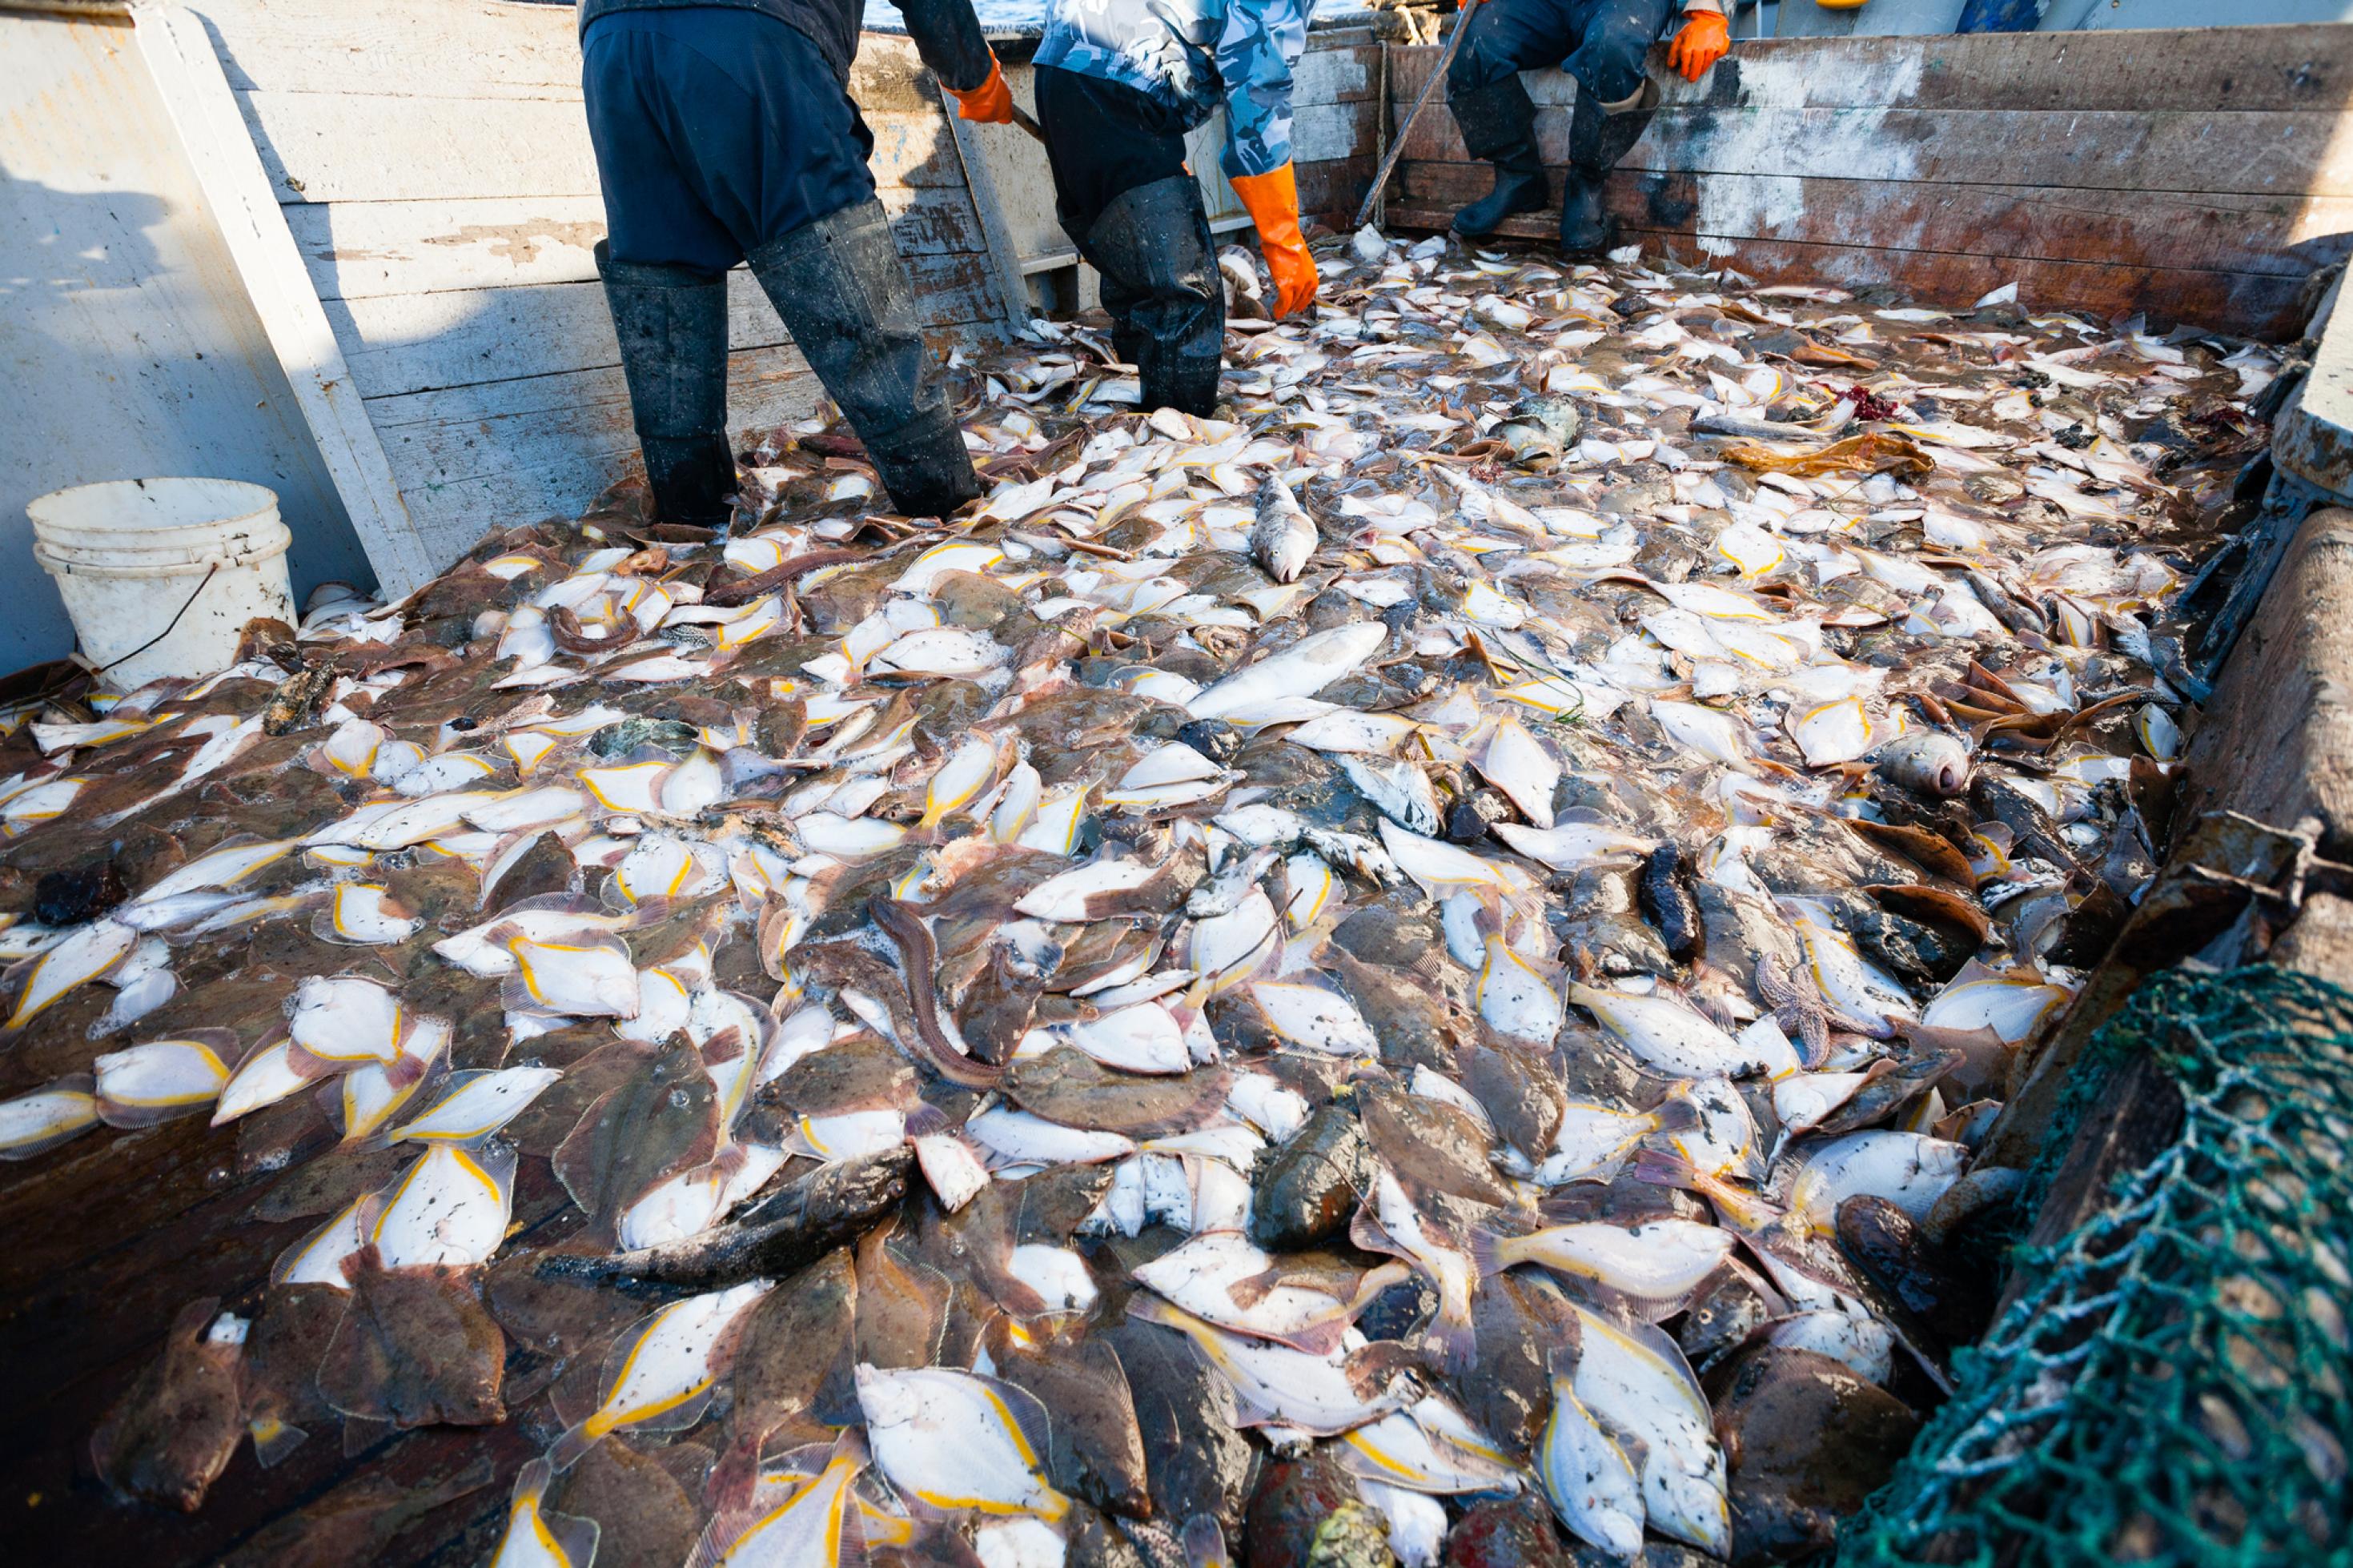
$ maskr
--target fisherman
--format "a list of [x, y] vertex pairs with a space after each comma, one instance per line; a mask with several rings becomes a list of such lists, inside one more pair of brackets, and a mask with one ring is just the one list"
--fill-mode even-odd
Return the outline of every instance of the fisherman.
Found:
[[1556, 65], [1577, 80], [1559, 223], [1559, 247], [1568, 256], [1594, 256], [1608, 248], [1611, 228], [1600, 198], [1605, 175], [1640, 138], [1659, 101], [1659, 89], [1645, 72], [1644, 55], [1681, 12], [1682, 24], [1669, 46], [1668, 64], [1688, 81], [1697, 83], [1728, 50], [1730, 31], [1718, 0], [1469, 0], [1465, 36], [1448, 75], [1447, 99], [1471, 155], [1492, 163], [1496, 174], [1492, 192], [1457, 213], [1451, 228], [1466, 239], [1492, 235], [1510, 216], [1541, 209], [1546, 203], [1546, 180], [1535, 137], [1534, 105], [1517, 73]]
[[[1224, 104], [1228, 136], [1220, 165], [1251, 217], [1272, 279], [1278, 319], [1309, 306], [1318, 277], [1303, 237], [1291, 147], [1293, 68], [1304, 48], [1310, 0], [1053, 0], [1036, 64], [1036, 102], [1056, 186], [1060, 224], [1099, 273], [1116, 353], [1139, 370], [1143, 405], [1208, 416], [1217, 403], [1223, 342], [1224, 294], [1198, 185], [1186, 162], [1185, 136]], [[1010, 120], [1010, 104], [992, 118]]]
[[[874, 142], [847, 89], [860, 29], [861, 0], [580, 0], [584, 99], [607, 208], [608, 237], [596, 247], [655, 505], [664, 520], [723, 529], [736, 477], [726, 437], [727, 270], [746, 260], [804, 355], [860, 438], [892, 502], [906, 515], [946, 515], [980, 489], [918, 328], [912, 292], [866, 162]], [[905, 0], [902, 7], [919, 53], [944, 86], [983, 107], [1010, 99], [969, 0]]]

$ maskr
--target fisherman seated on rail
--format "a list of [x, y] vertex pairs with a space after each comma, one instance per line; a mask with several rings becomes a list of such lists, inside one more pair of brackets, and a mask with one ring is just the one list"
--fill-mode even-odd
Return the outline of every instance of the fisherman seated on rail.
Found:
[[1659, 89], [1645, 73], [1645, 54], [1681, 16], [1681, 25], [1669, 47], [1668, 64], [1689, 81], [1698, 82], [1729, 48], [1728, 26], [1719, 0], [1471, 0], [1458, 26], [1467, 30], [1446, 81], [1448, 101], [1471, 155], [1493, 163], [1496, 178], [1489, 195], [1457, 213], [1451, 228], [1466, 239], [1492, 235], [1509, 216], [1546, 205], [1546, 180], [1536, 141], [1534, 105], [1519, 77], [1520, 71], [1557, 66], [1577, 82], [1559, 222], [1559, 247], [1569, 256], [1598, 256], [1609, 243], [1610, 225], [1601, 203], [1602, 180], [1640, 138], [1659, 101]]
[[[917, 324], [913, 297], [867, 163], [874, 141], [847, 88], [860, 34], [861, 0], [580, 0], [584, 96], [607, 216], [607, 238], [596, 247], [654, 501], [665, 521], [725, 528], [736, 476], [726, 437], [727, 270], [746, 260], [798, 347], [860, 438], [892, 501], [907, 515], [946, 515], [980, 489]], [[977, 89], [1000, 79], [969, 0], [902, 0], [902, 8], [919, 54], [944, 85]]]
[[[1185, 136], [1224, 105], [1228, 137], [1220, 165], [1251, 216], [1272, 279], [1278, 318], [1309, 307], [1318, 282], [1302, 232], [1291, 148], [1293, 68], [1305, 46], [1309, 0], [1053, 0], [1036, 64], [1036, 101], [1055, 184], [1059, 222], [1098, 273], [1116, 352], [1139, 370], [1144, 405], [1208, 416], [1218, 401], [1224, 326], [1224, 294], [1199, 186], [1186, 163]], [[958, 93], [965, 118], [1008, 121], [1011, 105]]]

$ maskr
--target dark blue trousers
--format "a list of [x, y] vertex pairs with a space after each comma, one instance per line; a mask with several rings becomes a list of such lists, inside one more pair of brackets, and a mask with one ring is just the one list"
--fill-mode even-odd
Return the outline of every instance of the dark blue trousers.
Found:
[[872, 197], [871, 133], [813, 42], [783, 21], [745, 8], [704, 6], [617, 13], [593, 20], [583, 41], [583, 83], [587, 118], [603, 188], [611, 258], [621, 262], [686, 266], [717, 273], [735, 266], [751, 250], [818, 219]]
[[1638, 92], [1643, 80], [1643, 57], [1676, 13], [1675, 0], [1483, 0], [1461, 25], [1468, 30], [1449, 74], [1449, 97], [1490, 86], [1523, 70], [1557, 67], [1569, 73], [1598, 103], [1620, 102]]

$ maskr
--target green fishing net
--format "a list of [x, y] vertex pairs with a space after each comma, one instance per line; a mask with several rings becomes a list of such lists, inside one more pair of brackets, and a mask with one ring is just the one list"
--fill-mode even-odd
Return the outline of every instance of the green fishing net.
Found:
[[2352, 1564], [2353, 1352], [2353, 992], [2264, 965], [2220, 973], [2169, 973], [2151, 979], [2094, 1039], [2070, 1100], [2079, 1113], [2106, 1072], [2149, 1055], [2177, 1084], [2186, 1110], [2178, 1141], [2145, 1169], [2118, 1180], [2107, 1205], [2061, 1243], [2018, 1255], [2024, 1295], [1955, 1366], [1956, 1396], [1933, 1418], [1892, 1480], [1841, 1532], [1841, 1568], [1924, 1563], [2063, 1568], [2125, 1563], [2221, 1568]]

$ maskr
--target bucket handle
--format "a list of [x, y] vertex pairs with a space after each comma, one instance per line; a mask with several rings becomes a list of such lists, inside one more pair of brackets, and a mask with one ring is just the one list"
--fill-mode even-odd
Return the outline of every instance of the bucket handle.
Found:
[[220, 568], [220, 563], [216, 561], [208, 567], [206, 574], [164, 629], [145, 643], [103, 666], [94, 667], [92, 674], [100, 674], [119, 664], [137, 656], [169, 636]]

